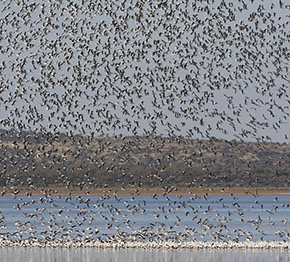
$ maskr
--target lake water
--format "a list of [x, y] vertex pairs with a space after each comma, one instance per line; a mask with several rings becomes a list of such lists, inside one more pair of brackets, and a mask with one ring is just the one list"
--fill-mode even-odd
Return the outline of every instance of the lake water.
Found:
[[131, 250], [108, 250], [88, 249], [84, 248], [80, 249], [54, 249], [48, 248], [44, 249], [28, 248], [2, 248], [0, 251], [0, 261], [6, 261], [21, 262], [25, 261], [36, 262], [50, 262], [54, 261], [71, 262], [87, 261], [102, 262], [169, 262], [173, 261], [188, 262], [216, 262], [220, 261], [227, 262], [271, 262], [275, 261], [283, 262], [290, 261], [289, 251], [265, 250], [266, 251], [233, 250], [184, 250], [141, 250], [137, 249]]
[[5, 196], [0, 198], [0, 234], [14, 240], [32, 237], [42, 239], [50, 237], [57, 239], [68, 236], [75, 239], [82, 239], [87, 237], [105, 240], [119, 233], [124, 233], [124, 238], [134, 237], [138, 239], [137, 233], [142, 232], [143, 236], [142, 240], [151, 240], [174, 239], [206, 241], [215, 240], [237, 240], [242, 241], [246, 240], [255, 241], [259, 240], [278, 241], [289, 241], [290, 224], [288, 224], [290, 196], [210, 196], [206, 197], [200, 196], [184, 196], [180, 197], [174, 196], [156, 196], [103, 196], [47, 196], [19, 197]]
[[[240, 249], [189, 249], [183, 248], [188, 242], [199, 247], [199, 243], [251, 243], [263, 242], [288, 244], [290, 228], [288, 224], [290, 196], [282, 196], [196, 196], [192, 196], [62, 196], [20, 196], [16, 197], [6, 196], [0, 198], [0, 238], [1, 242], [0, 261], [19, 261], [25, 258], [30, 261], [157, 261], [289, 261], [289, 252], [284, 249], [262, 249], [258, 250]], [[144, 248], [131, 248], [127, 249], [109, 248], [100, 248], [99, 244], [110, 246], [110, 243], [136, 243], [145, 243]], [[56, 248], [31, 248], [32, 244], [24, 249], [21, 240], [26, 240], [30, 243], [62, 243]], [[78, 243], [76, 248], [59, 248], [63, 243]], [[166, 242], [175, 243], [173, 248], [162, 248]], [[157, 248], [147, 248], [152, 243], [157, 243]], [[87, 243], [93, 243], [93, 248], [83, 248], [91, 245]]]
[[[24, 239], [32, 239], [42, 243], [51, 241], [70, 242], [80, 242], [96, 240], [108, 243], [116, 241], [128, 242], [133, 241], [165, 243], [167, 241], [183, 243], [199, 241], [208, 242], [225, 242], [250, 243], [264, 241], [284, 242], [288, 243], [290, 230], [288, 221], [289, 213], [289, 196], [249, 196], [155, 196], [34, 196], [30, 197], [22, 196], [17, 197], [5, 196], [0, 198], [0, 236], [2, 240], [2, 247], [0, 251], [0, 261], [126, 261], [289, 261], [289, 252], [284, 249], [264, 249], [260, 250], [238, 249], [187, 249], [181, 248], [173, 249], [133, 248], [127, 249], [105, 248], [53, 248], [13, 247], [12, 243], [16, 243]], [[10, 247], [5, 246], [8, 240]]]

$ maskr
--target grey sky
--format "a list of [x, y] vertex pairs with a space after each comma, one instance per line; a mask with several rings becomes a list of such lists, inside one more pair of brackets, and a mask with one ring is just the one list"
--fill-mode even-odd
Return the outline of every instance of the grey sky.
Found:
[[193, 138], [212, 136], [227, 139], [239, 139], [256, 141], [260, 139], [284, 142], [290, 129], [289, 114], [289, 22], [290, 6], [284, 1], [201, 1], [90, 1], [26, 1], [26, 6], [20, 1], [1, 1], [1, 46], [0, 61], [2, 61], [0, 73], [0, 129], [23, 126], [30, 129], [41, 128], [64, 132], [107, 134], [143, 135], [147, 133], [159, 135], [180, 135]]

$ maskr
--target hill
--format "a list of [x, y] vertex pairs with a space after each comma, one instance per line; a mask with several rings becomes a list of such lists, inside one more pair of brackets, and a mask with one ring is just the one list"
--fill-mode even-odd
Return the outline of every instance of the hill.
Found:
[[96, 137], [74, 136], [63, 134], [23, 132], [22, 133], [0, 130], [0, 186], [48, 187], [53, 186], [78, 187], [131, 186], [137, 186], [154, 187], [158, 186], [193, 187], [199, 186], [214, 187], [274, 187], [287, 187], [290, 183], [290, 145], [273, 143], [256, 143], [219, 140], [215, 139], [207, 140], [200, 140], [177, 138], [147, 137]]

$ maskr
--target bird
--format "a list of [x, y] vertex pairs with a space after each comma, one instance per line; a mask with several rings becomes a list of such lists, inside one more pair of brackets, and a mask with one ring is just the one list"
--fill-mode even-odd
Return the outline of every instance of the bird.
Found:
[[[262, 227], [265, 222], [274, 228], [279, 221], [270, 220], [285, 206], [280, 206], [280, 198], [274, 198], [272, 207], [261, 199], [258, 191], [247, 195], [252, 203], [247, 209], [235, 195], [217, 198], [215, 203], [211, 203], [210, 194], [214, 192], [213, 184], [219, 184], [223, 188], [230, 186], [258, 186], [262, 184], [260, 174], [274, 168], [275, 184], [290, 185], [283, 167], [288, 168], [290, 149], [284, 143], [288, 143], [287, 122], [289, 115], [289, 55], [286, 50], [289, 37], [288, 5], [282, 1], [278, 3], [256, 1], [227, 3], [212, 0], [202, 1], [137, 2], [131, 1], [102, 2], [70, 0], [38, 3], [19, 2], [15, 7], [7, 0], [1, 5], [0, 120], [0, 182], [2, 199], [12, 196], [12, 206], [21, 218], [6, 224], [8, 215], [0, 213], [0, 245], [94, 247], [122, 246], [193, 247], [240, 247], [239, 242], [249, 240], [244, 246], [267, 247], [267, 232]], [[179, 186], [192, 191], [205, 187], [211, 188], [208, 193], [190, 198], [178, 191]], [[280, 240], [289, 239], [289, 232], [283, 229], [289, 220], [279, 217], [281, 227], [274, 232]], [[236, 219], [254, 230], [250, 233], [244, 228], [231, 228], [231, 222]], [[64, 188], [69, 193], [63, 197], [54, 187]], [[256, 210], [262, 214], [248, 218], [247, 213]], [[145, 197], [142, 192], [149, 188], [157, 189]], [[100, 187], [102, 196], [95, 196], [92, 192]], [[143, 215], [149, 218], [142, 225], [138, 224]], [[126, 197], [121, 192], [132, 190], [132, 196]], [[253, 244], [258, 235], [263, 241]], [[241, 182], [236, 180], [237, 175], [243, 178]], [[10, 224], [14, 225], [14, 231], [10, 231]], [[120, 187], [121, 194], [113, 187]], [[206, 240], [197, 243], [196, 239]], [[275, 248], [280, 244], [272, 243]]]

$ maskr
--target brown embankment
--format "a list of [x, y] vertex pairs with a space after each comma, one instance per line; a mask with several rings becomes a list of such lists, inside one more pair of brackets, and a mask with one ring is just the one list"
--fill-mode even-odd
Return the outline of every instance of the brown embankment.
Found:
[[0, 194], [5, 195], [27, 195], [29, 192], [33, 195], [69, 195], [67, 194], [76, 195], [101, 195], [105, 194], [110, 195], [116, 194], [121, 195], [151, 195], [155, 194], [160, 195], [166, 194], [167, 195], [206, 195], [204, 194], [213, 195], [231, 195], [229, 194], [238, 195], [290, 195], [290, 188], [285, 187], [279, 188], [275, 187], [253, 188], [255, 187], [248, 188], [244, 187], [224, 188], [220, 187], [210, 188], [175, 188], [171, 190], [166, 190], [160, 187], [145, 188], [123, 188], [119, 187], [105, 188], [85, 188], [81, 190], [78, 188], [73, 188], [69, 189], [64, 187], [53, 187], [47, 188], [41, 187], [36, 189], [24, 188], [17, 187], [17, 188], [2, 187], [0, 190]]

